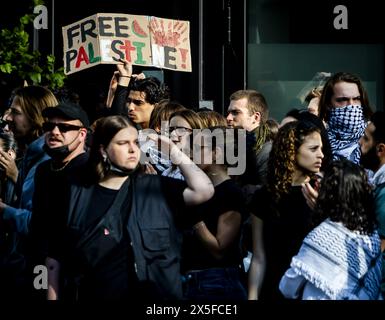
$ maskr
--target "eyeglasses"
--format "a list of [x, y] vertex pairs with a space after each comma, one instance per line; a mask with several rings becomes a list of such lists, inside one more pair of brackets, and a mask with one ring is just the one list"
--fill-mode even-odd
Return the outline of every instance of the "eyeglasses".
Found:
[[168, 130], [169, 134], [170, 134], [174, 131], [177, 136], [182, 136], [186, 134], [187, 133], [191, 133], [193, 130], [189, 128], [178, 126], [171, 127], [171, 125]]
[[62, 123], [48, 122], [44, 122], [42, 126], [44, 132], [52, 131], [56, 126], [61, 131], [59, 132], [65, 133], [65, 132], [78, 130], [85, 127], [81, 126], [78, 126], [70, 124]]

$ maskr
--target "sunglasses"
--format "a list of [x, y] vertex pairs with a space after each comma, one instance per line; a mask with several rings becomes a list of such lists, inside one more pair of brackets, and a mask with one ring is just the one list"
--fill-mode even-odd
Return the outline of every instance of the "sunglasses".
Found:
[[42, 126], [44, 132], [46, 132], [54, 130], [55, 127], [58, 127], [59, 131], [63, 133], [70, 131], [73, 131], [78, 130], [85, 127], [81, 126], [79, 126], [70, 124], [62, 123], [48, 122], [44, 122]]

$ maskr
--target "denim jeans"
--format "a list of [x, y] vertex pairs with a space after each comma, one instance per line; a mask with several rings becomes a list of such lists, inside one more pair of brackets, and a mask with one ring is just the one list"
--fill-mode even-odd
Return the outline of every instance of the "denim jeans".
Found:
[[192, 271], [187, 273], [184, 277], [184, 297], [188, 300], [231, 300], [236, 301], [247, 300], [247, 294], [241, 280], [242, 274], [242, 270], [238, 268], [211, 268], [209, 269]]

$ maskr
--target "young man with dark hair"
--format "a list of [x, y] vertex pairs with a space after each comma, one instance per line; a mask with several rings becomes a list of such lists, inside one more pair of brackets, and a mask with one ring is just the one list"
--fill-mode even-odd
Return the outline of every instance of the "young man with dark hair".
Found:
[[127, 60], [122, 60], [123, 64], [118, 64], [117, 67], [119, 71], [118, 76], [118, 84], [114, 96], [110, 112], [113, 115], [125, 115], [142, 129], [148, 128], [151, 114], [156, 104], [162, 100], [169, 97], [168, 89], [155, 77], [144, 78], [143, 74], [137, 75], [132, 75], [132, 66]]

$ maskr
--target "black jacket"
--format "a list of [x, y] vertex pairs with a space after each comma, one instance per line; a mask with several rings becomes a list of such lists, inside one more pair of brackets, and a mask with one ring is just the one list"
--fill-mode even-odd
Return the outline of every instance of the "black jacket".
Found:
[[[180, 299], [182, 295], [180, 268], [181, 242], [181, 232], [176, 228], [175, 217], [178, 210], [163, 194], [162, 187], [162, 180], [167, 178], [155, 175], [139, 175], [129, 179], [123, 184], [110, 208], [96, 227], [85, 228], [83, 218], [87, 211], [88, 203], [91, 198], [94, 186], [89, 187], [73, 184], [71, 188], [65, 236], [69, 238], [58, 240], [72, 248], [80, 249], [88, 265], [94, 266], [122, 241], [126, 230], [130, 239], [135, 261], [135, 270], [139, 282], [149, 284], [157, 289], [159, 299]], [[106, 227], [110, 235], [107, 240], [103, 233]], [[66, 263], [71, 262], [66, 253]], [[79, 236], [74, 236], [74, 229]], [[74, 253], [70, 251], [69, 256]]]

